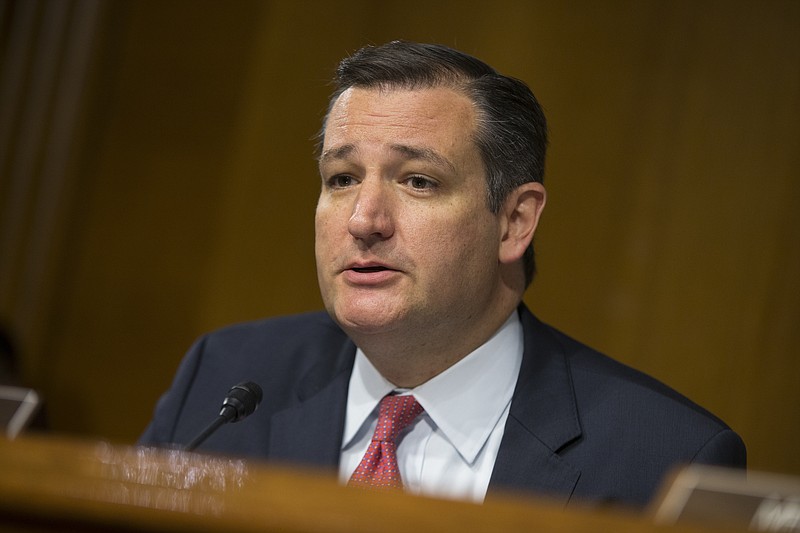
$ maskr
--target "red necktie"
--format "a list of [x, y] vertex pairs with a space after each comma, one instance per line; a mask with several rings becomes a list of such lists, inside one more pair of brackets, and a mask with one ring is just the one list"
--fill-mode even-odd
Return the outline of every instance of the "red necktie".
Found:
[[424, 410], [412, 395], [388, 395], [381, 400], [377, 425], [371, 442], [362, 460], [350, 478], [348, 485], [352, 485], [382, 488], [402, 488], [402, 483], [397, 463], [396, 448], [396, 439], [399, 433]]

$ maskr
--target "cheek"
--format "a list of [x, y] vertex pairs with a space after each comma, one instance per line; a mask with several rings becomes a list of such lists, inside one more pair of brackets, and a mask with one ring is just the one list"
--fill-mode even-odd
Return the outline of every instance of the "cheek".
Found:
[[315, 244], [318, 251], [323, 250], [332, 246], [331, 240], [335, 230], [335, 225], [336, 219], [333, 215], [334, 211], [327, 205], [320, 203], [317, 208], [315, 216]]
[[327, 194], [323, 194], [318, 201], [315, 212], [315, 227], [317, 231], [324, 231], [330, 233], [336, 230], [346, 229], [349, 220], [352, 215], [353, 210], [352, 199], [346, 198], [332, 198]]
[[317, 220], [315, 227], [315, 237], [314, 246], [316, 263], [318, 276], [327, 276], [330, 266], [335, 263], [336, 257], [334, 253], [337, 247], [331, 235], [329, 226], [324, 222]]
[[437, 275], [446, 276], [456, 276], [466, 268], [475, 270], [496, 260], [497, 252], [497, 233], [495, 229], [496, 221], [491, 216], [486, 216], [477, 209], [463, 211], [456, 216], [443, 217], [439, 216], [424, 217], [418, 215], [408, 227], [408, 245], [418, 262], [427, 264], [431, 269], [438, 270]]

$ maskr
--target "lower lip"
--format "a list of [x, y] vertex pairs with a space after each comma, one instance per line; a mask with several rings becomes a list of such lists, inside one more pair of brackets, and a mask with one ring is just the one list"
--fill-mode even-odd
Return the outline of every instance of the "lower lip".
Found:
[[399, 274], [397, 271], [393, 270], [366, 271], [362, 272], [350, 269], [343, 272], [343, 276], [346, 281], [347, 282], [353, 285], [377, 285], [385, 283], [391, 280]]

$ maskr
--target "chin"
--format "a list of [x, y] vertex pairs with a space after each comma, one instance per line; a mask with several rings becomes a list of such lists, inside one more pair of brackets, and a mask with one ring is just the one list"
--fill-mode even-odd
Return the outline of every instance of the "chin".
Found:
[[395, 330], [400, 322], [400, 317], [394, 314], [387, 313], [385, 307], [378, 309], [356, 309], [338, 310], [334, 309], [332, 316], [342, 329], [351, 334], [360, 334], [364, 335], [377, 334]]
[[383, 332], [392, 330], [392, 323], [375, 319], [374, 317], [367, 317], [363, 318], [357, 317], [347, 317], [345, 318], [336, 320], [343, 329], [349, 333], [368, 334], [377, 334]]

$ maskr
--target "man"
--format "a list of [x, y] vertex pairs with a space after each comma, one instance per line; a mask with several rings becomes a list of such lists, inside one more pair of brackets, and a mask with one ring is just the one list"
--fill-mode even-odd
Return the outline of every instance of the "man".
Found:
[[723, 422], [663, 385], [584, 346], [538, 321], [520, 301], [534, 274], [532, 240], [547, 197], [542, 183], [546, 142], [545, 118], [534, 96], [522, 82], [500, 75], [479, 60], [442, 46], [395, 42], [379, 47], [366, 47], [341, 63], [322, 132], [319, 162], [322, 186], [316, 213], [316, 253], [319, 283], [327, 312], [274, 319], [227, 328], [200, 339], [185, 358], [172, 386], [159, 403], [142, 443], [186, 443], [203, 428], [230, 386], [245, 379], [260, 383], [266, 396], [251, 419], [216, 432], [201, 449], [284, 462], [337, 468], [341, 482], [399, 485], [414, 493], [479, 501], [498, 490], [521, 490], [569, 502], [616, 502], [629, 505], [646, 505], [668, 468], [692, 461], [738, 466], [745, 465], [745, 445]]

